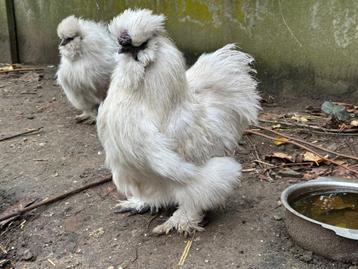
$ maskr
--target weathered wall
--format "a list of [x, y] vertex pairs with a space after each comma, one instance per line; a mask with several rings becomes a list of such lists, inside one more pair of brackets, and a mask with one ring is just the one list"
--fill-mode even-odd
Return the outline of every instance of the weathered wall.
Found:
[[108, 20], [127, 7], [146, 7], [165, 14], [168, 18], [167, 25], [168, 31], [179, 47], [190, 57], [195, 56], [204, 51], [211, 51], [229, 42], [237, 42], [243, 49], [256, 57], [260, 76], [263, 80], [269, 82], [268, 87], [286, 90], [305, 89], [313, 87], [338, 94], [349, 94], [357, 89], [356, 83], [358, 76], [358, 6], [357, 0], [218, 0], [133, 0], [129, 1], [115, 0], [14, 0], [18, 35], [20, 61], [28, 63], [54, 63], [58, 62], [56, 27], [60, 20], [66, 16], [72, 14], [95, 19]]
[[8, 26], [6, 9], [5, 0], [0, 0], [0, 62], [10, 63], [11, 61], [11, 55], [10, 42]]

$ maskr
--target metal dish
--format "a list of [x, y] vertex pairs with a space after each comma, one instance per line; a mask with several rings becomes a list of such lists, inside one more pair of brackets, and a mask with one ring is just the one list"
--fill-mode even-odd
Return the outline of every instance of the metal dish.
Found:
[[323, 256], [337, 260], [344, 261], [358, 262], [358, 229], [353, 229], [341, 228], [314, 220], [303, 215], [298, 212], [291, 207], [290, 203], [303, 195], [315, 192], [330, 191], [335, 192], [339, 191], [344, 192], [358, 192], [358, 181], [346, 180], [335, 178], [322, 177], [315, 180], [310, 181], [293, 185], [284, 190], [281, 196], [282, 203], [285, 208], [285, 221], [288, 232], [293, 239], [301, 246]]

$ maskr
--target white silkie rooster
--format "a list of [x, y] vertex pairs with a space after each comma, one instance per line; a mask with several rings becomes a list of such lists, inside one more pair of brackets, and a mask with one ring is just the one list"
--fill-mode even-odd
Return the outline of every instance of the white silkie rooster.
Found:
[[97, 128], [100, 139], [106, 153], [106, 165], [111, 169], [115, 186], [129, 198], [119, 203], [119, 212], [143, 212], [149, 208], [154, 209], [174, 205], [179, 207], [166, 222], [154, 228], [153, 232], [158, 234], [167, 233], [173, 230], [187, 234], [204, 229], [200, 225], [206, 211], [222, 205], [239, 181], [241, 165], [233, 158], [226, 156], [234, 152], [241, 135], [251, 122], [255, 124], [260, 107], [256, 81], [250, 74], [253, 70], [249, 65], [254, 61], [252, 57], [237, 50], [233, 44], [227, 45], [213, 53], [202, 55], [194, 65], [186, 72], [183, 56], [166, 34], [163, 15], [155, 15], [149, 10], [133, 10], [129, 9], [113, 19], [109, 27], [110, 31], [118, 40], [120, 47], [116, 65], [107, 97], [99, 109]]

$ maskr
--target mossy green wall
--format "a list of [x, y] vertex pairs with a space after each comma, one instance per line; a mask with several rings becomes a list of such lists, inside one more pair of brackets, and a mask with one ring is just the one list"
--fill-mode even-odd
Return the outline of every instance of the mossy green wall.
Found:
[[[280, 88], [293, 88], [283, 80], [292, 77], [297, 78], [296, 82], [301, 83], [302, 79], [319, 88], [323, 88], [340, 94], [354, 91], [358, 70], [358, 6], [357, 0], [196, 0], [127, 0], [14, 0], [16, 13], [20, 61], [28, 63], [54, 63], [58, 62], [56, 27], [61, 19], [71, 14], [105, 21], [109, 20], [127, 7], [138, 7], [149, 8], [168, 16], [167, 27], [168, 31], [178, 46], [188, 56], [192, 58], [205, 51], [211, 51], [229, 42], [237, 42], [243, 50], [252, 54], [256, 59], [261, 78], [273, 81], [281, 81]], [[270, 87], [277, 87], [274, 82]]]

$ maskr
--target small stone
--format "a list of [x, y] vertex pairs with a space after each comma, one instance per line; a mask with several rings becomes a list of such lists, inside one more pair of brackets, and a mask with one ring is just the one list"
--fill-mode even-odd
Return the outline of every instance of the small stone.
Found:
[[30, 261], [35, 259], [35, 258], [30, 249], [26, 248], [21, 248], [17, 250], [17, 255], [21, 257], [19, 258], [24, 261]]
[[207, 263], [210, 261], [206, 259], [205, 258], [204, 262]]
[[25, 116], [27, 119], [34, 119], [34, 116], [30, 114]]
[[122, 264], [117, 268], [120, 269], [124, 269], [128, 267], [130, 263], [130, 262], [126, 260], [122, 262]]
[[312, 261], [313, 257], [313, 256], [312, 252], [308, 252], [304, 254], [300, 257], [300, 260], [305, 261], [303, 262], [308, 262]]
[[278, 215], [273, 215], [274, 220], [278, 221], [282, 220], [282, 217]]
[[110, 266], [106, 269], [114, 269], [114, 266]]

